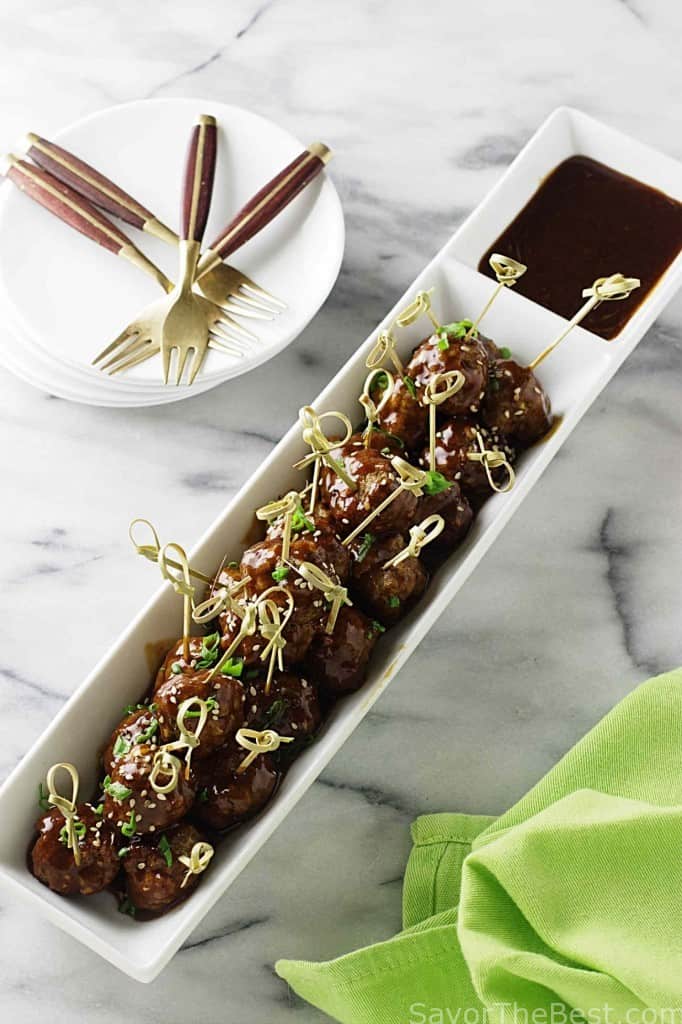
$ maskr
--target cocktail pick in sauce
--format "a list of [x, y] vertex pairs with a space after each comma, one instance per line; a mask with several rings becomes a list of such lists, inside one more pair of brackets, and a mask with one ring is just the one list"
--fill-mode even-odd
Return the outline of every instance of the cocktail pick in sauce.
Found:
[[214, 620], [223, 610], [230, 611], [241, 619], [244, 613], [242, 604], [239, 599], [239, 594], [248, 584], [251, 580], [251, 576], [247, 575], [230, 585], [223, 585], [213, 590], [209, 597], [194, 606], [192, 612], [192, 617], [195, 623], [200, 624]]
[[[293, 465], [295, 469], [301, 469], [313, 464], [314, 466], [309, 509], [309, 515], [313, 514], [316, 506], [319, 481], [320, 465], [324, 463], [341, 478], [352, 491], [357, 490], [357, 485], [345, 470], [345, 466], [330, 454], [333, 450], [346, 444], [353, 432], [352, 424], [346, 415], [335, 410], [317, 414], [311, 406], [305, 406], [298, 412], [303, 428], [302, 434], [304, 442], [311, 447], [311, 452]], [[330, 438], [324, 433], [323, 422], [330, 419], [336, 419], [343, 425], [344, 431], [342, 438]]]
[[478, 327], [500, 293], [506, 287], [513, 287], [526, 271], [527, 266], [511, 258], [499, 253], [493, 253], [489, 259], [489, 264], [497, 279], [497, 285], [481, 311], [469, 328], [465, 336], [465, 340], [476, 334]]
[[394, 567], [411, 557], [418, 558], [423, 548], [437, 538], [443, 531], [445, 524], [443, 517], [437, 514], [432, 514], [419, 523], [412, 526], [409, 531], [409, 540], [406, 546], [392, 558], [384, 564], [383, 569]]
[[[363, 432], [364, 447], [370, 447], [372, 435], [381, 412], [393, 393], [395, 382], [393, 374], [389, 371], [378, 366], [370, 370], [367, 376], [360, 396], [359, 401], [365, 412], [367, 420], [367, 424]], [[374, 386], [383, 386], [380, 402], [375, 403], [371, 393]]]
[[436, 469], [436, 458], [435, 451], [436, 445], [437, 407], [461, 390], [465, 383], [466, 378], [462, 372], [457, 370], [440, 373], [436, 373], [432, 375], [424, 390], [423, 401], [428, 407], [429, 411], [429, 468], [433, 473]]
[[[85, 834], [86, 825], [78, 820], [77, 811], [77, 805], [79, 786], [79, 772], [72, 763], [57, 763], [49, 769], [46, 779], [48, 792], [47, 801], [61, 813], [65, 820], [60, 839], [64, 836], [63, 840], [67, 848], [72, 851], [76, 866], [80, 865], [81, 859], [78, 839]], [[70, 798], [64, 796], [59, 793], [55, 780], [56, 775], [60, 770], [67, 772], [71, 779], [72, 789]]]
[[278, 734], [275, 730], [269, 729], [261, 731], [249, 728], [241, 727], [235, 734], [235, 741], [248, 752], [244, 759], [237, 768], [237, 773], [243, 773], [259, 755], [274, 752], [279, 748], [281, 744], [293, 742], [294, 737], [285, 737]]
[[378, 516], [405, 490], [409, 490], [418, 497], [422, 496], [423, 490], [429, 479], [428, 473], [415, 467], [399, 456], [394, 455], [389, 460], [400, 479], [399, 485], [342, 541], [343, 545], [348, 545]]
[[533, 371], [552, 353], [569, 332], [583, 320], [591, 310], [595, 308], [603, 301], [618, 301], [627, 299], [634, 290], [640, 286], [640, 280], [636, 278], [627, 278], [618, 273], [610, 276], [597, 279], [590, 287], [583, 290], [582, 297], [588, 299], [580, 308], [553, 342], [540, 352], [527, 367]]
[[[512, 489], [516, 479], [514, 470], [508, 460], [506, 453], [500, 450], [486, 449], [481, 433], [477, 429], [476, 434], [476, 440], [479, 450], [478, 452], [467, 452], [467, 458], [471, 461], [481, 462], [491, 489], [499, 493], [505, 493]], [[503, 469], [506, 475], [504, 483], [500, 485], [493, 475], [493, 471]]]
[[[190, 569], [186, 553], [178, 543], [170, 542], [159, 551], [158, 562], [162, 576], [171, 583], [175, 592], [183, 597], [183, 658], [188, 664], [190, 660], [190, 638], [192, 618], [192, 605], [194, 594], [194, 587], [191, 581]], [[176, 556], [173, 560], [170, 556], [171, 552]]]

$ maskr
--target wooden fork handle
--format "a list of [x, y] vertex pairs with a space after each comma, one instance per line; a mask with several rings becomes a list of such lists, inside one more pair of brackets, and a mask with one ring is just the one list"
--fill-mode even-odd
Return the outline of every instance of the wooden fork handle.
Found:
[[133, 246], [128, 238], [88, 201], [42, 168], [34, 166], [10, 154], [6, 159], [6, 175], [16, 186], [58, 218], [104, 248], [117, 255], [126, 247]]
[[218, 255], [224, 260], [273, 220], [320, 172], [331, 158], [331, 151], [323, 144], [318, 142], [312, 144], [280, 172], [251, 199], [247, 203], [210, 246], [210, 251]]
[[28, 146], [26, 155], [42, 168], [97, 206], [105, 210], [110, 214], [139, 229], [144, 230], [146, 223], [156, 221], [153, 214], [113, 182], [87, 163], [61, 147], [31, 132], [27, 137]]
[[212, 195], [217, 149], [217, 131], [215, 118], [209, 115], [201, 115], [193, 130], [187, 157], [182, 204], [182, 239], [201, 243], [205, 231]]

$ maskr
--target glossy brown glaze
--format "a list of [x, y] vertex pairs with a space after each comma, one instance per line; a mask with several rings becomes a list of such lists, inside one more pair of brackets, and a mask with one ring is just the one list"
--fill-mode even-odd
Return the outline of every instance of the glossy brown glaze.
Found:
[[488, 428], [493, 431], [507, 443], [519, 447], [529, 447], [548, 432], [552, 424], [550, 399], [532, 370], [519, 364], [510, 358], [496, 361], [491, 370], [489, 385], [481, 412], [483, 421]]
[[[321, 723], [322, 713], [316, 686], [306, 676], [286, 672], [274, 674], [269, 687], [266, 687], [266, 678], [262, 675], [245, 682], [245, 709], [247, 726], [258, 730], [273, 729], [280, 735], [295, 739], [303, 739], [314, 734]], [[287, 752], [292, 750], [288, 745]]]
[[198, 883], [199, 876], [188, 874], [186, 866], [179, 860], [180, 856], [189, 858], [193, 845], [206, 839], [194, 825], [183, 821], [160, 833], [143, 836], [133, 836], [122, 849], [121, 863], [124, 873], [127, 898], [136, 909], [158, 914], [176, 905], [189, 896]]
[[406, 368], [408, 373], [420, 388], [425, 388], [435, 374], [458, 371], [464, 375], [465, 385], [455, 394], [441, 403], [438, 410], [441, 415], [454, 416], [471, 416], [478, 412], [487, 387], [489, 366], [488, 350], [477, 338], [463, 339], [450, 334], [445, 342], [441, 333], [427, 338], [416, 348]]
[[[328, 507], [340, 536], [346, 536], [367, 517], [370, 511], [378, 507], [382, 501], [398, 489], [400, 482], [399, 476], [389, 461], [389, 457], [372, 448], [366, 448], [352, 443], [332, 451], [332, 456], [342, 462], [348, 475], [355, 485], [354, 491], [333, 469], [325, 467], [320, 474], [321, 501]], [[413, 513], [418, 499], [410, 492], [404, 489], [373, 522], [372, 531], [387, 532], [399, 528]]]
[[[481, 462], [469, 457], [481, 453], [477, 438], [479, 435], [486, 450], [504, 451], [510, 464], [515, 459], [515, 452], [509, 445], [505, 444], [498, 432], [462, 419], [449, 419], [442, 423], [436, 434], [435, 459], [435, 469], [451, 481], [455, 481], [466, 496], [477, 500], [490, 494], [491, 488], [484, 468]], [[425, 448], [421, 453], [419, 464], [424, 467], [429, 467], [429, 449]]]
[[586, 317], [581, 325], [606, 339], [615, 338], [682, 249], [682, 204], [670, 197], [585, 156], [576, 156], [563, 161], [543, 182], [527, 204], [482, 257], [478, 269], [489, 276], [494, 276], [487, 260], [493, 252], [503, 253], [527, 265], [529, 269], [516, 285], [515, 291], [568, 319], [575, 313], [582, 303], [581, 292], [598, 278], [615, 273], [640, 278], [641, 286], [628, 300], [603, 303]]
[[[390, 396], [379, 413], [378, 424], [391, 437], [399, 437], [402, 442], [401, 448], [412, 452], [419, 447], [425, 438], [428, 427], [428, 410], [421, 400], [423, 389], [412, 383], [409, 388], [402, 378], [397, 378]], [[381, 390], [377, 388], [372, 398], [378, 403], [381, 397]], [[389, 439], [388, 446], [392, 447]]]
[[[154, 690], [154, 702], [157, 706], [161, 740], [165, 743], [178, 739], [180, 735], [177, 723], [178, 708], [186, 700], [195, 697], [207, 702], [211, 701], [206, 721], [193, 755], [197, 760], [206, 757], [223, 744], [244, 722], [244, 690], [239, 680], [229, 675], [219, 673], [209, 679], [211, 669], [191, 673], [182, 672], [164, 681]], [[191, 721], [185, 718], [185, 722], [192, 729]]]
[[414, 604], [425, 590], [428, 580], [428, 574], [419, 558], [409, 556], [397, 565], [384, 569], [385, 563], [403, 550], [408, 542], [401, 532], [377, 537], [363, 556], [359, 558], [362, 542], [355, 542], [354, 551], [356, 557], [353, 567], [354, 594], [360, 607], [372, 617], [377, 619], [385, 626], [393, 625], [401, 619]]
[[344, 606], [339, 613], [333, 633], [324, 632], [317, 635], [308, 653], [306, 664], [312, 678], [326, 694], [337, 696], [358, 690], [365, 681], [368, 663], [377, 639], [383, 629], [355, 607]]
[[[161, 831], [185, 816], [193, 804], [196, 788], [193, 775], [187, 778], [183, 769], [180, 774], [177, 787], [168, 793], [158, 793], [151, 786], [150, 775], [156, 749], [148, 745], [139, 745], [132, 748], [129, 754], [117, 763], [104, 798], [104, 818], [107, 823], [120, 832], [123, 826], [134, 821], [135, 832], [142, 833]], [[127, 791], [126, 796], [120, 797], [117, 793]], [[162, 777], [160, 781], [164, 783], [166, 779]], [[124, 790], [117, 790], [120, 785]]]
[[451, 481], [450, 487], [433, 495], [424, 495], [420, 498], [414, 519], [415, 524], [420, 523], [429, 516], [436, 514], [444, 519], [444, 530], [422, 550], [421, 559], [430, 570], [451, 553], [463, 540], [469, 531], [474, 517], [473, 508], [457, 483]]
[[102, 757], [103, 767], [105, 774], [111, 774], [117, 763], [127, 755], [133, 747], [141, 742], [145, 742], [152, 747], [157, 747], [159, 739], [159, 722], [158, 715], [148, 707], [141, 706], [125, 716], [113, 732], [107, 744]]
[[53, 809], [38, 819], [35, 828], [38, 835], [30, 854], [31, 871], [37, 878], [55, 892], [65, 896], [90, 895], [105, 889], [117, 875], [120, 867], [114, 829], [109, 826], [90, 804], [84, 803], [77, 806], [77, 821], [85, 826], [85, 835], [78, 839], [80, 864], [76, 865], [73, 852], [60, 838], [60, 834], [65, 825], [65, 818], [59, 810]]
[[217, 831], [223, 831], [252, 816], [263, 808], [274, 791], [279, 775], [272, 756], [267, 754], [260, 755], [242, 772], [237, 771], [248, 752], [235, 742], [231, 742], [201, 763], [198, 768], [199, 797], [195, 805], [195, 815], [204, 824]]

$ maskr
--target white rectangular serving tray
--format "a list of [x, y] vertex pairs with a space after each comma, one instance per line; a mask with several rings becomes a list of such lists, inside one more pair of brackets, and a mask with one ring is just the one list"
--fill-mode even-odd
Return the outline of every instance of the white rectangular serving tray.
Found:
[[[164, 584], [74, 695], [0, 789], [0, 877], [50, 920], [138, 981], [151, 982], [309, 787], [373, 705], [484, 555], [592, 402], [634, 348], [682, 282], [682, 257], [678, 257], [614, 342], [605, 341], [579, 328], [538, 371], [560, 423], [547, 440], [525, 454], [518, 467], [516, 485], [510, 493], [493, 496], [482, 510], [465, 541], [437, 573], [423, 602], [396, 628], [381, 637], [364, 688], [340, 702], [315, 743], [293, 764], [272, 804], [257, 818], [220, 843], [211, 869], [188, 901], [162, 918], [140, 925], [118, 911], [110, 894], [75, 900], [62, 899], [35, 880], [26, 869], [26, 852], [37, 813], [36, 789], [52, 762], [72, 760], [81, 772], [83, 794], [95, 786], [97, 753], [126, 703], [137, 701], [150, 682], [145, 646], [181, 632], [181, 605], [168, 583]], [[471, 316], [482, 307], [494, 284], [475, 270], [478, 260], [557, 164], [573, 154], [585, 154], [682, 200], [682, 165], [570, 108], [559, 108], [548, 118], [508, 169], [503, 178], [410, 287], [391, 312], [314, 402], [317, 412], [338, 408], [355, 420], [361, 417], [357, 398], [366, 374], [365, 359], [378, 333], [420, 289], [435, 286], [434, 309], [444, 322]], [[290, 467], [307, 451], [295, 424], [204, 536], [191, 555], [191, 562], [209, 573], [227, 556], [240, 557], [240, 541], [252, 527], [254, 510], [276, 494], [301, 485], [301, 475]], [[531, 361], [566, 321], [511, 290], [504, 290], [485, 321], [485, 332], [523, 361]], [[425, 322], [398, 333], [403, 358], [427, 331]], [[635, 273], [631, 267], [604, 267], [604, 273]]]

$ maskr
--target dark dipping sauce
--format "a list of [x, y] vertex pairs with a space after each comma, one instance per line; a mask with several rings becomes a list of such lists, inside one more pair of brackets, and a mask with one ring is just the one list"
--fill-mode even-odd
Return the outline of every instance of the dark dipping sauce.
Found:
[[478, 271], [495, 279], [488, 261], [492, 253], [501, 253], [528, 265], [528, 270], [515, 287], [516, 291], [569, 320], [583, 304], [582, 291], [598, 278], [617, 273], [641, 279], [641, 286], [627, 300], [603, 302], [584, 319], [582, 326], [605, 339], [612, 339], [619, 333], [682, 249], [682, 204], [669, 196], [585, 156], [574, 156], [560, 163], [543, 182], [527, 204], [480, 260]]

